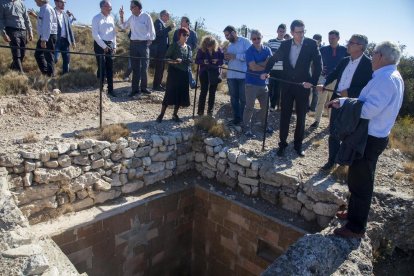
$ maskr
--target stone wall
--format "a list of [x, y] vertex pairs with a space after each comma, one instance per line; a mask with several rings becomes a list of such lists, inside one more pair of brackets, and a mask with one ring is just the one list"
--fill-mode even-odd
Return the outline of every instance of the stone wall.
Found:
[[176, 132], [165, 136], [153, 135], [150, 140], [120, 139], [113, 143], [88, 139], [75, 143], [59, 143], [53, 147], [37, 151], [22, 151], [16, 156], [0, 156], [0, 167], [5, 167], [9, 173], [8, 182], [11, 190], [21, 211], [34, 223], [70, 211], [78, 211], [109, 200], [117, 198], [124, 194], [129, 194], [159, 181], [193, 168], [194, 155], [191, 146], [190, 134]]
[[346, 205], [346, 200], [348, 193], [347, 187], [336, 182], [330, 178], [325, 178], [314, 181], [305, 182], [301, 180], [300, 172], [295, 169], [284, 166], [278, 166], [268, 162], [264, 162], [252, 158], [236, 149], [230, 149], [225, 146], [220, 138], [207, 138], [202, 141], [194, 142], [193, 145], [195, 161], [195, 167], [205, 178], [214, 179], [232, 188], [240, 188], [246, 195], [253, 196], [259, 196], [275, 205], [279, 205], [285, 209], [303, 216], [307, 221], [317, 220], [320, 226], [326, 227], [341, 205]]
[[289, 246], [305, 234], [304, 231], [287, 225], [283, 222], [276, 220], [243, 205], [200, 187], [196, 187], [195, 194], [194, 226], [193, 235], [193, 263], [191, 275], [260, 275], [274, 260], [285, 252]]
[[194, 189], [191, 187], [174, 193], [167, 193], [144, 200], [140, 200], [125, 206], [118, 211], [112, 212], [111, 216], [102, 218], [98, 215], [91, 221], [84, 221], [81, 226], [76, 226], [52, 237], [55, 241], [76, 267], [79, 272], [85, 272], [90, 275], [190, 275], [191, 263], [191, 247], [193, 223]]

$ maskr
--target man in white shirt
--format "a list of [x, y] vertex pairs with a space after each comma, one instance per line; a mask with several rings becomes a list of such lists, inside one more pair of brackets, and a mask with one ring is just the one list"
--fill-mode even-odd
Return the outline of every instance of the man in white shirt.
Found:
[[124, 23], [124, 12], [122, 7], [119, 12], [120, 16], [121, 28], [125, 29], [129, 28], [131, 30], [130, 47], [131, 65], [133, 74], [132, 79], [132, 90], [130, 96], [140, 97], [141, 93], [149, 94], [151, 93], [147, 88], [147, 76], [149, 60], [149, 46], [155, 38], [155, 31], [153, 22], [149, 14], [142, 12], [142, 4], [138, 1], [131, 1], [130, 8], [132, 15]]
[[[116, 50], [116, 31], [114, 19], [111, 14], [112, 6], [110, 1], [106, 0], [102, 0], [100, 3], [101, 12], [93, 18], [92, 23], [92, 35], [94, 39], [94, 49], [96, 56], [98, 67], [97, 75], [100, 79], [102, 74], [103, 78], [107, 80], [107, 89], [109, 95], [115, 97], [115, 95], [113, 92], [113, 55]], [[100, 63], [102, 58], [102, 64]]]
[[[54, 75], [54, 53], [57, 37], [58, 26], [57, 25], [57, 19], [56, 14], [54, 10], [49, 4], [49, 0], [35, 0], [37, 5], [40, 9], [37, 19], [37, 30], [39, 38], [36, 46], [36, 50], [34, 54], [36, 60], [41, 73], [50, 77]], [[47, 48], [47, 51], [42, 50]]]
[[[368, 129], [368, 136], [363, 158], [353, 161], [349, 168], [348, 177], [348, 185], [351, 195], [349, 200], [347, 213], [342, 213], [340, 218], [349, 220], [344, 227], [335, 229], [334, 233], [339, 236], [347, 238], [360, 238], [364, 235], [372, 198], [375, 175], [375, 171], [378, 158], [385, 149], [388, 143], [388, 137], [397, 117], [402, 104], [404, 89], [404, 83], [400, 74], [397, 70], [397, 65], [401, 55], [398, 45], [387, 41], [381, 43], [376, 46], [373, 52], [372, 61], [373, 77], [362, 90], [358, 98], [363, 103], [360, 118], [369, 120]], [[346, 98], [340, 98], [329, 102], [328, 104], [336, 109], [342, 106]]]

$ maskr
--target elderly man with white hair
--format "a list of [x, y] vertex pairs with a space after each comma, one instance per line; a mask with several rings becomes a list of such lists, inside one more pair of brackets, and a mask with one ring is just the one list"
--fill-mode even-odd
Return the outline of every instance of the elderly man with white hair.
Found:
[[[42, 74], [49, 76], [54, 76], [54, 52], [57, 39], [58, 25], [57, 17], [56, 13], [51, 5], [49, 5], [49, 0], [35, 0], [37, 6], [41, 8], [37, 17], [37, 30], [39, 38], [36, 46], [36, 50], [34, 55], [37, 62], [39, 68]], [[46, 51], [42, 50], [46, 48]]]
[[[348, 204], [348, 211], [337, 215], [341, 219], [347, 219], [347, 223], [343, 227], [335, 229], [334, 233], [339, 236], [347, 238], [360, 238], [364, 235], [372, 198], [376, 166], [378, 158], [385, 149], [388, 143], [388, 137], [396, 119], [403, 101], [404, 85], [403, 79], [397, 69], [397, 65], [400, 59], [401, 53], [398, 45], [387, 41], [377, 45], [373, 51], [372, 60], [373, 77], [363, 89], [357, 100], [363, 103], [360, 115], [361, 119], [369, 120], [368, 125], [368, 135], [364, 152], [362, 158], [354, 160], [349, 168], [348, 177], [348, 185], [351, 195]], [[338, 108], [343, 105], [347, 98], [340, 98], [327, 103], [334, 108]]]

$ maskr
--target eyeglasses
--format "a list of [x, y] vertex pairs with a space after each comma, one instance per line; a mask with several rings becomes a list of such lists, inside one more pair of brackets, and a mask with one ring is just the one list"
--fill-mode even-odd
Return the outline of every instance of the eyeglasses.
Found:
[[306, 32], [306, 30], [302, 30], [304, 31], [295, 31], [294, 33], [299, 35], [300, 34], [305, 34]]
[[187, 34], [181, 34], [185, 37], [189, 37], [191, 35]]
[[357, 42], [349, 41], [348, 40], [347, 45], [364, 45], [362, 44]]
[[255, 37], [250, 39], [253, 41], [259, 40], [260, 42], [261, 38], [259, 37]]
[[372, 53], [372, 57], [377, 54], [379, 54], [381, 57], [382, 55], [380, 51], [378, 51], [374, 50]]

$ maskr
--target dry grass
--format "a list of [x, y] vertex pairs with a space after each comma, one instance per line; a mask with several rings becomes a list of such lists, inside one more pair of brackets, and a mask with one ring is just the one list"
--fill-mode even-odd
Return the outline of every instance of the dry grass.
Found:
[[122, 137], [127, 137], [130, 135], [130, 131], [125, 124], [121, 123], [119, 124], [115, 124], [104, 126], [102, 130], [101, 131], [101, 139], [113, 142]]
[[90, 138], [107, 141], [114, 142], [120, 138], [123, 137], [127, 137], [130, 135], [130, 131], [125, 124], [121, 123], [117, 124], [113, 124], [104, 126], [102, 129], [96, 128], [86, 129], [76, 134], [76, 137], [81, 139], [86, 138]]
[[23, 138], [23, 143], [35, 143], [39, 141], [39, 139], [35, 133], [29, 132], [31, 133], [27, 133]]
[[324, 140], [320, 139], [315, 141], [311, 144], [316, 148], [319, 148], [321, 146], [325, 143]]
[[390, 138], [390, 143], [391, 147], [400, 149], [403, 153], [407, 154], [412, 160], [414, 157], [414, 143], [411, 141], [414, 141], [414, 118], [409, 116], [405, 116], [407, 117], [400, 118], [396, 123], [391, 133]]
[[60, 90], [64, 92], [81, 87], [98, 87], [98, 80], [95, 74], [91, 72], [88, 72], [81, 70], [77, 71], [72, 71], [66, 74], [65, 74], [58, 79], [58, 85], [57, 85]]
[[218, 122], [217, 120], [210, 116], [201, 116], [195, 120], [195, 126], [200, 129], [202, 129], [206, 131], [210, 134], [216, 137], [219, 137], [224, 138], [229, 137], [230, 133], [228, 128], [222, 122]]
[[28, 76], [20, 74], [14, 71], [10, 71], [3, 75], [0, 79], [0, 95], [7, 95], [26, 94], [29, 90], [30, 89]]

